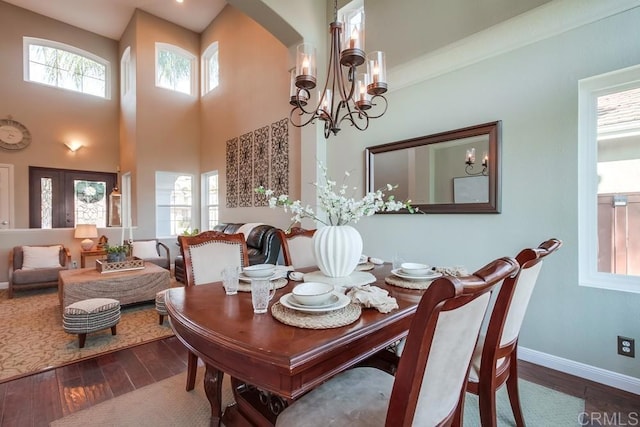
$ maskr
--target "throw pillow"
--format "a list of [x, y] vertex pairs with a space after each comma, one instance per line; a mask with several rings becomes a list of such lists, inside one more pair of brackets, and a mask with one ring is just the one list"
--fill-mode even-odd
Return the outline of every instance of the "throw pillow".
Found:
[[61, 245], [55, 245], [51, 246], [22, 246], [23, 256], [23, 260], [22, 269], [29, 270], [43, 268], [59, 268], [63, 266], [60, 263], [60, 255]]
[[159, 257], [156, 247], [156, 241], [133, 241], [132, 244], [132, 256], [142, 259], [157, 258]]

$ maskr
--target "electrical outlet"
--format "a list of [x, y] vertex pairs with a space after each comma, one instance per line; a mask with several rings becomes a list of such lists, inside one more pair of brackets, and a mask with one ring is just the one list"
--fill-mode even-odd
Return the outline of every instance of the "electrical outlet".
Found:
[[617, 340], [618, 354], [625, 356], [635, 358], [635, 340], [631, 338], [619, 336], [618, 335]]

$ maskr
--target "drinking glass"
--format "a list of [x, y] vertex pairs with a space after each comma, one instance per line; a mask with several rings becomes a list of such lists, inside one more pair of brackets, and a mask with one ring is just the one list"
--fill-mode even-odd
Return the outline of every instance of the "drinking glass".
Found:
[[238, 290], [239, 280], [240, 267], [225, 267], [222, 271], [223, 286], [227, 295], [233, 295], [237, 294]]
[[401, 268], [401, 264], [405, 262], [404, 258], [403, 257], [400, 253], [396, 252], [394, 255], [392, 262], [392, 267], [395, 271], [396, 270]]
[[260, 279], [251, 279], [251, 286], [252, 302], [254, 310], [254, 313], [261, 314], [267, 312], [269, 302], [275, 294], [275, 286], [269, 279], [260, 278]]

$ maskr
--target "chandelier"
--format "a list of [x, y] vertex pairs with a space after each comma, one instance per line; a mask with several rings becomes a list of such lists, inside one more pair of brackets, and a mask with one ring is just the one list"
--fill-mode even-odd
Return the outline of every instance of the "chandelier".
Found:
[[[316, 60], [315, 49], [310, 43], [302, 43], [297, 47], [296, 60], [296, 67], [291, 73], [290, 104], [294, 106], [290, 113], [289, 119], [293, 126], [301, 127], [319, 120], [324, 121], [324, 135], [327, 139], [331, 134], [338, 135], [341, 123], [345, 120], [362, 132], [368, 128], [370, 119], [381, 117], [387, 110], [387, 100], [383, 95], [387, 90], [385, 57], [383, 52], [377, 51], [365, 56], [364, 45], [364, 10], [360, 9], [350, 14], [340, 23], [337, 17], [337, 0], [334, 0], [334, 22], [330, 23], [331, 45], [327, 71], [327, 79], [322, 90], [318, 93], [319, 101], [312, 109], [306, 109], [311, 97], [310, 93], [316, 86]], [[366, 59], [366, 72], [358, 72], [358, 66], [364, 64]], [[294, 122], [294, 116], [299, 116], [299, 123]]]

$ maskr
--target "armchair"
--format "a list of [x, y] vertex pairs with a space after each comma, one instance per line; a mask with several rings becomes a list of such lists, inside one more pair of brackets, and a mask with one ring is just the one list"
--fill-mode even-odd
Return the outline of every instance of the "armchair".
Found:
[[150, 262], [168, 270], [170, 270], [170, 250], [166, 245], [156, 239], [147, 240], [133, 241], [131, 244], [131, 256], [137, 257], [144, 260], [146, 262]]
[[71, 260], [70, 250], [62, 245], [40, 245], [38, 246], [17, 246], [11, 249], [9, 253], [8, 288], [8, 298], [11, 299], [15, 290], [24, 290], [51, 287], [57, 287], [58, 283], [58, 272], [67, 268]]

